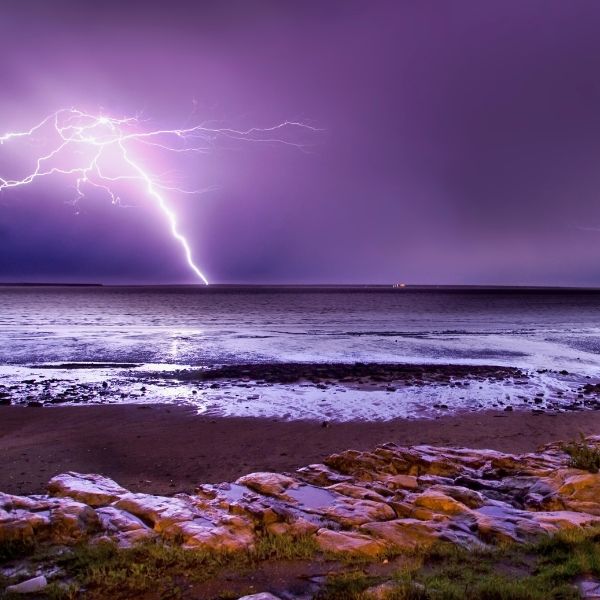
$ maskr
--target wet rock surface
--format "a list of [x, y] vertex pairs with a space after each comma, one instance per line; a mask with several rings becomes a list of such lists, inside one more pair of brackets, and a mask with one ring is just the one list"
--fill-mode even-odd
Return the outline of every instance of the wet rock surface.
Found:
[[[374, 556], [387, 551], [426, 547], [443, 540], [464, 547], [480, 547], [505, 542], [523, 543], [563, 529], [586, 527], [600, 522], [600, 475], [571, 468], [560, 444], [549, 445], [534, 454], [512, 455], [494, 451], [424, 446], [402, 447], [387, 443], [369, 452], [347, 451], [329, 456], [322, 464], [313, 464], [290, 474], [260, 472], [246, 475], [232, 484], [200, 485], [193, 494], [166, 496], [132, 493], [104, 476], [69, 472], [55, 477], [49, 482], [47, 495], [19, 496], [0, 493], [0, 541], [30, 541], [52, 545], [71, 545], [86, 539], [92, 542], [111, 539], [124, 548], [147, 538], [163, 539], [186, 547], [235, 552], [249, 550], [262, 535], [313, 535], [318, 548], [328, 553]], [[600, 437], [587, 439], [592, 445], [600, 445]]]
[[177, 376], [182, 380], [209, 381], [244, 379], [268, 385], [279, 383], [295, 383], [303, 381], [326, 387], [334, 381], [356, 381], [386, 383], [391, 382], [416, 385], [434, 380], [438, 383], [452, 383], [455, 379], [468, 378], [479, 380], [492, 379], [500, 380], [510, 377], [525, 378], [525, 374], [519, 369], [510, 367], [479, 365], [421, 365], [357, 362], [359, 363], [261, 363], [237, 365], [229, 365], [198, 371], [181, 371]]
[[[373, 363], [295, 363], [281, 362], [228, 364], [205, 367], [159, 368], [141, 363], [65, 363], [21, 366], [18, 373], [0, 373], [0, 405], [19, 405], [34, 408], [80, 405], [134, 404], [145, 406], [163, 403], [195, 407], [199, 413], [209, 416], [254, 416], [287, 420], [296, 418], [320, 420], [327, 429], [332, 422], [358, 419], [385, 420], [396, 417], [413, 418], [430, 418], [462, 411], [476, 411], [487, 408], [508, 413], [525, 410], [536, 415], [600, 410], [600, 383], [597, 377], [563, 370], [521, 368], [492, 365]], [[364, 394], [369, 394], [370, 402], [363, 402]]]
[[[0, 376], [0, 405], [19, 404], [34, 407], [71, 404], [145, 403], [151, 395], [158, 395], [162, 390], [164, 398], [172, 398], [173, 394], [167, 391], [179, 388], [182, 393], [174, 395], [178, 401], [193, 403], [190, 393], [207, 392], [218, 395], [227, 389], [235, 389], [240, 392], [245, 391], [244, 400], [257, 401], [261, 394], [247, 393], [249, 389], [261, 390], [270, 386], [299, 384], [303, 387], [324, 390], [340, 387], [348, 389], [376, 390], [394, 392], [399, 388], [438, 385], [454, 387], [466, 386], [470, 383], [501, 382], [510, 379], [525, 384], [529, 376], [521, 369], [503, 366], [438, 364], [422, 365], [379, 363], [281, 363], [232, 364], [208, 368], [179, 368], [175, 370], [149, 371], [140, 363], [64, 363], [49, 365], [36, 365], [31, 377], [4, 383]], [[88, 373], [87, 377], [72, 378], [72, 371]], [[99, 378], [100, 371], [107, 379]]]

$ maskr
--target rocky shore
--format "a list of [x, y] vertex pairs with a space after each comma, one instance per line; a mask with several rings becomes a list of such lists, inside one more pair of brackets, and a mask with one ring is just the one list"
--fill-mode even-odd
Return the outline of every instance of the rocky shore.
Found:
[[303, 382], [315, 384], [330, 385], [340, 382], [358, 384], [392, 383], [398, 385], [422, 385], [428, 383], [447, 385], [453, 384], [462, 385], [464, 380], [482, 381], [487, 379], [496, 380], [504, 380], [508, 378], [526, 379], [526, 374], [519, 368], [488, 365], [432, 364], [380, 363], [286, 363], [266, 362], [264, 363], [234, 364], [205, 369], [181, 370], [174, 375], [181, 380], [194, 381], [223, 381], [242, 380], [271, 385], [276, 383], [287, 384]]
[[[393, 392], [400, 388], [422, 387], [428, 385], [458, 387], [479, 383], [514, 381], [525, 384], [528, 378], [525, 372], [513, 367], [478, 365], [430, 364], [419, 365], [384, 363], [310, 363], [264, 362], [266, 363], [234, 364], [204, 368], [183, 368], [154, 371], [145, 369], [143, 364], [127, 363], [66, 363], [32, 366], [27, 378], [5, 383], [0, 379], [0, 405], [20, 404], [36, 407], [61, 405], [143, 401], [153, 385], [158, 384], [158, 388], [152, 388], [153, 395], [160, 391], [162, 387], [183, 386], [194, 394], [235, 387], [240, 390], [247, 388], [258, 390], [271, 386], [296, 384], [302, 387], [323, 390], [339, 387], [348, 389], [375, 390]], [[108, 377], [103, 380], [94, 376], [98, 372], [104, 372]], [[72, 378], [72, 371], [81, 375], [77, 378]]]
[[[311, 540], [318, 552], [331, 556], [376, 558], [411, 552], [443, 542], [468, 549], [479, 550], [506, 543], [524, 544], [561, 531], [594, 527], [600, 524], [600, 474], [572, 467], [572, 460], [560, 443], [550, 444], [533, 453], [509, 454], [491, 450], [421, 446], [402, 447], [389, 442], [370, 451], [349, 450], [328, 456], [322, 463], [308, 465], [290, 473], [256, 472], [242, 476], [232, 483], [199, 485], [193, 493], [168, 496], [132, 492], [103, 475], [68, 472], [51, 478], [46, 494], [22, 496], [0, 493], [0, 544], [33, 542], [37, 545], [67, 547], [84, 542], [91, 545], [113, 542], [120, 547], [130, 547], [148, 540], [174, 544], [189, 552], [236, 553], [249, 552], [267, 536]], [[600, 447], [600, 436], [587, 439], [591, 449]]]

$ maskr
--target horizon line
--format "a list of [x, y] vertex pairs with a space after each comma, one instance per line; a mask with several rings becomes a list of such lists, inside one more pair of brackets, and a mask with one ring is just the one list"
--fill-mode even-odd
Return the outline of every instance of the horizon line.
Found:
[[111, 283], [89, 282], [45, 282], [12, 281], [8, 282], [0, 282], [0, 287], [141, 287], [185, 287], [202, 289], [219, 288], [238, 288], [242, 287], [253, 288], [376, 288], [393, 289], [399, 292], [410, 290], [443, 289], [518, 289], [541, 290], [595, 290], [600, 291], [600, 285], [547, 285], [525, 284], [441, 284], [379, 283], [212, 283], [208, 285], [201, 283]]

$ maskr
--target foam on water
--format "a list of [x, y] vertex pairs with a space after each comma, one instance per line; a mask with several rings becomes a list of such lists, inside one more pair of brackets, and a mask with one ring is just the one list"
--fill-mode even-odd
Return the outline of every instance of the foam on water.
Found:
[[[0, 287], [0, 384], [18, 400], [31, 401], [42, 396], [84, 402], [171, 402], [193, 404], [203, 414], [326, 419], [387, 419], [402, 416], [423, 417], [452, 411], [524, 405], [537, 393], [560, 402], [562, 395], [572, 401], [573, 393], [584, 381], [595, 381], [600, 372], [600, 293], [582, 292], [414, 291], [319, 289], [208, 288], [64, 288]], [[231, 381], [215, 390], [200, 388], [175, 377], [152, 377], [158, 373], [176, 373], [178, 369], [201, 369], [216, 365], [274, 361], [285, 362], [371, 362], [498, 365], [524, 368], [531, 378], [525, 389], [521, 382], [505, 381], [472, 382], [460, 387], [429, 385], [400, 387], [394, 391], [338, 385], [322, 390], [313, 386], [273, 385], [250, 390], [245, 383]], [[565, 369], [569, 376], [556, 374]]]

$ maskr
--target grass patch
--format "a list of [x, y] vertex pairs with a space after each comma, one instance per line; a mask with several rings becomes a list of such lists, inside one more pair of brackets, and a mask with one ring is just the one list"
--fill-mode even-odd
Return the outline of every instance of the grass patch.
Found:
[[[371, 600], [385, 598], [385, 600], [574, 600], [579, 599], [579, 595], [572, 585], [562, 584], [557, 586], [548, 582], [544, 583], [534, 576], [525, 577], [516, 579], [508, 576], [495, 574], [491, 569], [488, 573], [475, 572], [468, 570], [456, 571], [435, 572], [428, 575], [418, 574], [404, 577], [398, 576], [394, 582], [385, 581], [359, 574], [331, 577], [323, 589], [317, 596], [318, 600]], [[375, 592], [374, 587], [383, 584], [383, 588]]]
[[337, 575], [330, 576], [327, 581], [324, 587], [316, 596], [316, 600], [349, 600], [362, 598], [365, 590], [379, 582], [376, 578], [367, 576], [363, 571], [356, 571], [354, 572], [344, 573]]
[[[128, 599], [146, 594], [163, 599], [179, 598], [187, 586], [215, 577], [224, 568], [246, 570], [262, 561], [275, 560], [311, 559], [317, 550], [315, 540], [308, 536], [293, 537], [268, 535], [260, 538], [255, 547], [247, 553], [221, 553], [213, 551], [183, 549], [178, 546], [159, 541], [143, 542], [130, 548], [123, 549], [110, 542], [92, 545], [82, 544], [71, 548], [62, 554], [49, 557], [48, 553], [41, 551], [30, 558], [31, 562], [39, 564], [50, 562], [60, 567], [72, 582], [69, 587], [53, 584], [45, 591], [46, 598], [53, 600], [67, 600], [83, 597], [91, 599]], [[5, 553], [12, 559], [23, 555], [18, 547], [15, 552]]]
[[179, 547], [161, 543], [148, 542], [126, 549], [120, 549], [112, 543], [104, 543], [92, 546], [84, 545], [76, 547], [57, 560], [57, 564], [67, 572], [79, 588], [85, 590], [85, 598], [129, 598], [152, 591], [157, 593], [162, 597], [177, 597], [180, 580], [199, 581], [212, 575], [229, 559], [226, 555], [195, 551], [183, 550]]
[[441, 545], [434, 548], [423, 557], [423, 568], [416, 572], [399, 574], [400, 579], [408, 580], [392, 598], [399, 600], [418, 598], [425, 600], [573, 600], [579, 597], [568, 580], [559, 581], [540, 575], [537, 571], [538, 549], [536, 545], [524, 548], [516, 545], [468, 551], [451, 545]]
[[5, 540], [0, 543], [0, 564], [12, 560], [31, 555], [35, 552], [36, 547], [33, 541], [13, 540]]
[[[600, 574], [600, 532], [595, 530], [566, 533], [542, 540], [539, 544], [527, 546], [506, 546], [492, 549], [466, 550], [447, 544], [441, 544], [414, 556], [414, 562], [398, 570], [391, 579], [389, 575], [376, 577], [369, 575], [368, 570], [331, 576], [317, 597], [320, 600], [390, 600], [575, 600], [580, 598], [572, 583], [576, 577], [585, 574]], [[384, 584], [377, 596], [373, 596], [373, 587]]]
[[534, 549], [538, 558], [536, 572], [537, 578], [541, 581], [557, 585], [572, 581], [576, 577], [583, 575], [592, 575], [600, 578], [600, 531], [597, 527], [587, 531], [575, 530], [565, 531], [544, 540], [537, 544]]
[[[81, 597], [79, 588], [76, 584], [66, 585], [54, 582], [49, 584], [45, 591], [45, 596], [46, 600], [76, 600]], [[23, 596], [19, 594], [18, 598], [23, 598]]]
[[575, 440], [562, 445], [562, 449], [569, 455], [569, 466], [579, 469], [588, 471], [591, 473], [597, 473], [600, 469], [600, 450], [595, 446], [588, 444], [582, 432], [579, 440]]
[[[578, 576], [589, 575], [600, 577], [600, 527], [586, 530], [569, 530], [531, 545], [502, 546], [491, 549], [467, 550], [448, 544], [439, 544], [430, 549], [403, 555], [383, 566], [379, 557], [378, 565], [366, 563], [352, 565], [338, 560], [328, 563], [328, 568], [338, 572], [330, 576], [316, 596], [317, 600], [366, 600], [374, 598], [369, 588], [384, 584], [377, 599], [394, 600], [574, 600], [579, 597], [573, 583]], [[223, 599], [229, 586], [228, 578], [233, 570], [239, 579], [265, 561], [316, 560], [327, 562], [329, 557], [317, 551], [313, 537], [267, 536], [259, 539], [253, 551], [241, 554], [230, 554], [193, 550], [183, 550], [178, 546], [155, 541], [143, 543], [128, 549], [121, 549], [111, 543], [77, 546], [61, 554], [38, 553], [38, 564], [57, 564], [72, 583], [70, 589], [53, 583], [45, 596], [52, 600], [154, 598], [189, 598], [189, 586], [213, 578], [223, 577]], [[35, 557], [30, 559], [35, 566]]]
[[[579, 595], [573, 586], [565, 584], [558, 586], [542, 583], [534, 576], [525, 577], [516, 579], [508, 576], [490, 573], [473, 577], [472, 573], [466, 572], [462, 576], [452, 577], [445, 575], [435, 575], [425, 578], [421, 590], [421, 599], [426, 600], [573, 600], [579, 599]], [[398, 598], [404, 598], [401, 594]]]
[[317, 554], [318, 550], [314, 537], [308, 535], [304, 536], [293, 537], [285, 535], [273, 536], [275, 535], [266, 535], [258, 539], [254, 549], [250, 554], [250, 558], [257, 561], [270, 560], [307, 560], [312, 558]]

